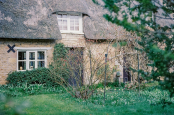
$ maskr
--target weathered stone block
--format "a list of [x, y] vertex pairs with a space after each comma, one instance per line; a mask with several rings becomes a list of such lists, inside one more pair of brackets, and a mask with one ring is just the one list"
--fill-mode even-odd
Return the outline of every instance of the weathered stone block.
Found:
[[17, 61], [17, 59], [15, 58], [9, 58], [8, 61], [10, 63], [16, 63]]

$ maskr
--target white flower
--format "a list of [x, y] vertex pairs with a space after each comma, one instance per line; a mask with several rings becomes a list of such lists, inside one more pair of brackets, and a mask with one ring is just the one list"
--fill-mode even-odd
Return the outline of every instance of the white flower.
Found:
[[111, 103], [113, 105], [117, 102], [115, 101]]

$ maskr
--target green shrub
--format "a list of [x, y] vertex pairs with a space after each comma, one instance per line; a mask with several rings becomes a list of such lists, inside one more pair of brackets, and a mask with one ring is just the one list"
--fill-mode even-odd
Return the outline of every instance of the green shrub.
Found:
[[125, 83], [123, 82], [121, 82], [120, 86], [123, 87], [125, 87]]
[[103, 90], [104, 86], [103, 83], [98, 83], [97, 85], [96, 83], [96, 88], [102, 88]]
[[51, 73], [51, 78], [58, 83], [62, 85], [66, 85], [66, 81], [67, 83], [69, 79], [70, 74], [71, 76], [69, 62], [67, 60], [67, 54], [69, 50], [69, 48], [67, 48], [63, 45], [65, 44], [59, 43], [57, 44], [55, 44], [54, 48], [53, 57], [53, 61], [49, 66], [49, 68], [52, 74]]
[[107, 85], [109, 87], [119, 87], [120, 86], [118, 81], [114, 81], [116, 82], [108, 82]]
[[8, 74], [8, 76], [6, 80], [9, 81], [6, 83], [14, 86], [26, 84], [28, 85], [29, 84], [44, 84], [46, 86], [57, 86], [58, 84], [54, 82], [54, 81], [50, 76], [50, 70], [47, 68], [39, 68], [37, 69], [36, 69], [28, 71], [29, 70], [25, 71], [20, 71], [18, 72], [16, 71]]

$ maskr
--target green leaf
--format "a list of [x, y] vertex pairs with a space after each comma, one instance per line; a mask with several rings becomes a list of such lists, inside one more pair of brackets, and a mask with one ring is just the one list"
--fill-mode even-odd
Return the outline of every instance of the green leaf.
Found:
[[115, 43], [111, 46], [114, 47], [116, 48], [117, 47], [117, 43]]
[[127, 44], [127, 42], [125, 41], [123, 41], [119, 43], [121, 47], [122, 46], [126, 46]]

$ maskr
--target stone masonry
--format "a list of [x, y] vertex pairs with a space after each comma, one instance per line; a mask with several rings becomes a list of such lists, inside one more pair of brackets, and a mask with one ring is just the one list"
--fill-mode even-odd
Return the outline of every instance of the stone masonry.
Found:
[[5, 39], [1, 38], [0, 41], [0, 84], [4, 84], [6, 83], [6, 79], [9, 72], [16, 71], [17, 69], [17, 50], [15, 50], [15, 53], [11, 51], [8, 54], [9, 47], [6, 45], [10, 45], [11, 46], [15, 45], [15, 47], [23, 47], [27, 48], [34, 47], [52, 47], [52, 49], [46, 51], [47, 61], [47, 65], [48, 65], [52, 58], [52, 54], [55, 42], [54, 40], [43, 40], [27, 39]]

